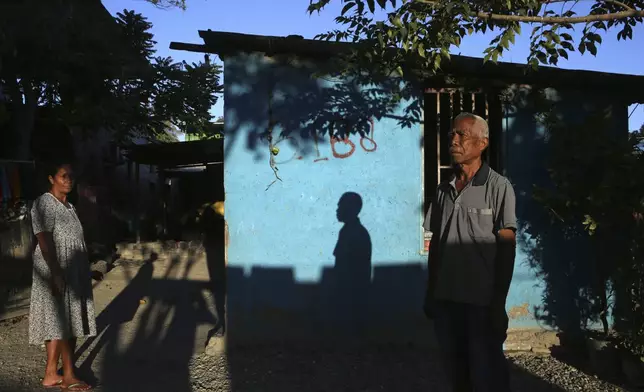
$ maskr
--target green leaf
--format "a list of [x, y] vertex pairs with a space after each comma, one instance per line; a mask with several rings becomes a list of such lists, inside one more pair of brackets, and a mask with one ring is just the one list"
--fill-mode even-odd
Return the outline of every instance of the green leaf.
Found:
[[374, 0], [366, 0], [369, 8], [369, 11], [372, 13], [376, 12], [375, 11], [375, 4]]
[[567, 41], [572, 41], [573, 39], [571, 35], [567, 33], [563, 33], [559, 35], [562, 36], [560, 37]]
[[564, 48], [570, 50], [568, 51], [573, 51], [575, 50], [573, 45], [569, 42], [562, 42], [561, 45]]
[[594, 56], [596, 56], [597, 52], [597, 49], [594, 42], [588, 42], [587, 44], [586, 42], [586, 47], [590, 53]]
[[403, 27], [400, 30], [401, 35], [401, 39], [403, 42], [407, 42], [408, 40], [408, 32], [407, 28]]
[[538, 69], [539, 63], [537, 59], [536, 58], [532, 58], [531, 60], [530, 58], [529, 65], [530, 65], [532, 69], [536, 71]]
[[354, 2], [348, 2], [343, 8], [341, 12], [341, 15], [345, 15], [348, 11], [356, 5]]
[[426, 55], [424, 46], [422, 42], [420, 43], [419, 43], [417, 47], [418, 53], [422, 58], [426, 58]]
[[382, 9], [386, 8], [386, 4], [387, 0], [378, 0], [378, 4]]
[[447, 48], [442, 48], [441, 51], [441, 55], [445, 58], [449, 60], [450, 58], [451, 60], [451, 56]]
[[563, 58], [567, 59], [569, 58], [568, 53], [567, 51], [562, 49], [558, 49], [558, 52], [559, 56], [563, 57]]
[[503, 37], [500, 41], [500, 46], [504, 48], [508, 49], [510, 44], [509, 45], [509, 40], [508, 36], [503, 36]]
[[434, 61], [433, 65], [435, 70], [436, 70], [440, 69], [441, 61], [441, 57], [437, 55], [436, 55], [434, 59]]

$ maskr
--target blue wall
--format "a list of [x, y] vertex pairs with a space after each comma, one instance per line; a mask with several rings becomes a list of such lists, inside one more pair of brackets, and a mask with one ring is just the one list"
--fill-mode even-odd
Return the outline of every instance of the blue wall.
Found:
[[[334, 334], [358, 328], [360, 322], [345, 303], [347, 298], [353, 298], [364, 312], [360, 319], [380, 322], [382, 328], [422, 322], [421, 308], [425, 279], [424, 258], [421, 254], [421, 124], [416, 109], [419, 101], [416, 96], [393, 105], [388, 94], [381, 94], [381, 86], [365, 86], [324, 78], [315, 78], [307, 66], [277, 66], [258, 55], [225, 58], [225, 168], [226, 214], [230, 236], [228, 252], [228, 307], [230, 333], [254, 332], [245, 329], [280, 330], [280, 334]], [[360, 272], [334, 268], [334, 252], [343, 224], [337, 220], [336, 211], [341, 196], [347, 192], [354, 192], [362, 196], [363, 206], [358, 218], [370, 236], [373, 270], [361, 294], [341, 282]], [[276, 160], [281, 180], [265, 190], [275, 177], [269, 165], [268, 141], [260, 136], [267, 130], [269, 86], [272, 80], [275, 84], [271, 109], [278, 124], [273, 135], [288, 134], [289, 138], [277, 143], [280, 150]], [[356, 148], [351, 155], [342, 159], [332, 153], [342, 156], [351, 150], [351, 144], [337, 143], [332, 147], [328, 133], [332, 121], [344, 120], [353, 133], [348, 138]], [[368, 247], [362, 237], [349, 232], [348, 241], [359, 249]], [[374, 140], [376, 145], [367, 140], [361, 141], [360, 131]]]
[[[317, 338], [347, 333], [423, 335], [429, 326], [421, 312], [426, 277], [425, 256], [421, 256], [422, 238], [421, 124], [418, 97], [403, 88], [401, 103], [392, 104], [390, 90], [401, 86], [400, 81], [390, 80], [366, 86], [328, 77], [318, 78], [319, 69], [300, 64], [279, 65], [258, 55], [239, 55], [225, 58], [225, 169], [226, 215], [230, 236], [228, 252], [228, 299], [229, 331], [230, 335]], [[532, 184], [546, 181], [548, 177], [544, 167], [544, 132], [536, 125], [532, 109], [522, 94], [517, 94], [505, 109], [504, 128], [507, 174], [515, 185], [518, 198], [517, 211], [523, 228], [513, 283], [508, 300], [512, 328], [541, 326], [539, 309], [546, 298], [546, 287], [537, 275], [534, 263], [535, 245], [529, 227], [540, 229], [544, 224], [531, 197]], [[365, 273], [336, 267], [334, 253], [343, 224], [337, 220], [336, 211], [341, 195], [353, 191], [362, 197], [363, 207], [359, 217], [370, 238], [372, 272], [361, 289], [342, 283], [347, 280], [360, 281]], [[274, 86], [270, 110], [277, 124], [273, 133], [280, 151], [275, 160], [282, 180], [265, 189], [276, 179], [269, 165], [269, 145], [264, 136], [269, 122], [269, 86]], [[334, 157], [351, 151], [351, 146], [343, 143], [330, 144], [328, 132], [341, 119], [353, 133], [348, 137], [356, 149], [348, 157]], [[347, 229], [344, 236], [358, 253], [369, 247], [364, 237]], [[360, 132], [374, 139], [378, 147], [364, 139], [362, 148]], [[547, 250], [557, 256], [560, 244], [554, 244]]]

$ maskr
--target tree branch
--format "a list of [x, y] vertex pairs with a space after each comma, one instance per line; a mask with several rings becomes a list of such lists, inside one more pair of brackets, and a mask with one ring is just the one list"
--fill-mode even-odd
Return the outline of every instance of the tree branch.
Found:
[[607, 3], [611, 3], [619, 6], [627, 10], [629, 10], [634, 11], [635, 9], [624, 3], [620, 1], [614, 0], [602, 0]]
[[[623, 8], [627, 10], [633, 10], [633, 8], [626, 4], [620, 1], [616, 0], [594, 0], [592, 1], [597, 2], [610, 3], [618, 5]], [[544, 4], [565, 3], [576, 3], [580, 1], [581, 0], [543, 0], [542, 3]]]
[[600, 21], [620, 20], [635, 17], [644, 17], [644, 10], [628, 10], [614, 13], [593, 15], [589, 15], [578, 17], [546, 17], [530, 16], [508, 15], [495, 14], [491, 13], [479, 12], [475, 15], [479, 18], [502, 21], [510, 21], [528, 23], [557, 24], [569, 24], [590, 23]]
[[[639, 10], [633, 9], [625, 4], [618, 1], [608, 0], [604, 0], [607, 2], [617, 4], [628, 8], [624, 11], [605, 14], [590, 15], [574, 17], [555, 17], [533, 16], [507, 15], [481, 11], [474, 13], [474, 16], [481, 19], [510, 22], [551, 24], [571, 24], [590, 23], [600, 21], [620, 20], [635, 17], [644, 17], [644, 10]], [[414, 0], [415, 2], [434, 6], [438, 5], [438, 1], [432, 0]]]

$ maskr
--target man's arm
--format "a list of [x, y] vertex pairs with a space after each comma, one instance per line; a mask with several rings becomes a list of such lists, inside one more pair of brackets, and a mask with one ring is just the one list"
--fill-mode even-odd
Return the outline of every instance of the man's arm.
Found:
[[496, 211], [495, 227], [497, 239], [497, 247], [495, 267], [495, 282], [492, 304], [505, 307], [506, 300], [509, 290], [514, 270], [515, 260], [517, 222], [515, 210], [516, 200], [514, 191], [511, 184], [507, 180], [504, 185], [500, 187], [495, 199]]
[[494, 304], [505, 307], [506, 300], [512, 280], [515, 262], [516, 235], [514, 229], [500, 229], [497, 234], [497, 254], [495, 266], [495, 282], [493, 302]]

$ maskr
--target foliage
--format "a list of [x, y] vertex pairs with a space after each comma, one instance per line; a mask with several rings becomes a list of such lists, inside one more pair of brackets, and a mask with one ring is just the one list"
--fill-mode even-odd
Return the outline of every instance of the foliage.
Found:
[[0, 84], [11, 114], [11, 137], [7, 138], [16, 148], [12, 151], [16, 157], [25, 159], [29, 154], [29, 141], [38, 113], [45, 109], [71, 128], [89, 132], [103, 127], [112, 130], [116, 139], [125, 139], [133, 137], [166, 138], [168, 131], [190, 132], [194, 129], [201, 129], [211, 121], [210, 109], [215, 103], [221, 88], [219, 83], [220, 67], [207, 57], [197, 63], [176, 62], [170, 58], [155, 57], [153, 36], [150, 31], [152, 25], [140, 14], [125, 10], [113, 19], [98, 1], [56, 0], [45, 2], [11, 0], [0, 4], [0, 62]]
[[[439, 68], [442, 60], [450, 60], [449, 50], [460, 45], [466, 36], [490, 32], [498, 32], [485, 50], [485, 60], [497, 61], [503, 53], [515, 44], [515, 39], [527, 25], [533, 26], [530, 37], [531, 42], [528, 63], [536, 68], [539, 64], [557, 64], [561, 58], [567, 59], [570, 52], [590, 53], [595, 56], [602, 41], [602, 34], [616, 32], [618, 39], [632, 39], [634, 26], [641, 24], [644, 18], [644, 0], [594, 0], [589, 10], [585, 10], [583, 2], [559, 0], [528, 0], [514, 1], [487, 0], [483, 1], [397, 0], [312, 0], [308, 9], [309, 13], [320, 12], [331, 2], [344, 4], [341, 13], [335, 20], [340, 28], [318, 35], [318, 39], [365, 43], [365, 54], [387, 62], [395, 69], [405, 64], [410, 54], [419, 58], [424, 69], [435, 71]], [[581, 30], [581, 37], [576, 41], [571, 33]], [[386, 12], [386, 18], [377, 18], [380, 12]], [[401, 49], [394, 53], [387, 48]]]
[[552, 183], [550, 187], [535, 189], [535, 197], [551, 215], [552, 219], [569, 228], [582, 227], [589, 235], [592, 256], [586, 262], [590, 264], [592, 277], [590, 292], [586, 293], [607, 333], [609, 328], [607, 314], [612, 310], [615, 330], [626, 337], [624, 341], [631, 351], [644, 350], [644, 315], [641, 309], [644, 290], [644, 232], [641, 218], [644, 211], [644, 184], [638, 174], [644, 171], [644, 155], [639, 147], [643, 140], [641, 131], [620, 135], [617, 131], [609, 110], [592, 113], [583, 123], [576, 124], [564, 122], [553, 107], [540, 120], [546, 126], [548, 133], [548, 169]]
[[[8, 0], [0, 3], [0, 84], [11, 115], [9, 131], [5, 135], [5, 146], [12, 144], [12, 152], [23, 158], [28, 154], [28, 135], [33, 127], [37, 108], [42, 105], [59, 106], [62, 100], [70, 101], [87, 85], [91, 86], [93, 81], [103, 81], [109, 69], [118, 66], [122, 58], [102, 36], [113, 32], [103, 16], [100, 11], [100, 2], [82, 2], [55, 0], [44, 2], [33, 0]], [[92, 67], [84, 67], [89, 58], [93, 59]], [[99, 16], [94, 18], [82, 17], [88, 15]]]
[[561, 121], [551, 122], [548, 127], [549, 163], [549, 172], [556, 190], [544, 190], [540, 193], [541, 199], [557, 218], [563, 221], [577, 221], [583, 224], [587, 232], [592, 235], [602, 228], [611, 228], [623, 223], [624, 217], [631, 216], [634, 210], [643, 202], [644, 187], [639, 178], [633, 175], [633, 170], [643, 164], [637, 148], [640, 138], [639, 133], [631, 133], [627, 136], [621, 137], [616, 136], [615, 126], [610, 121], [610, 113], [601, 112], [591, 114], [582, 124], [572, 124]]
[[186, 0], [145, 0], [148, 2], [157, 7], [166, 9], [169, 8], [178, 8], [184, 10], [188, 9], [187, 8]]
[[640, 358], [644, 361], [644, 263], [644, 220], [640, 211], [638, 218], [638, 222], [634, 229], [634, 233], [631, 248], [632, 261], [629, 268], [623, 270], [619, 276], [618, 280], [620, 284], [624, 286], [624, 291], [626, 295], [626, 303], [624, 307], [624, 314], [620, 315], [622, 325], [619, 331], [622, 336], [621, 343], [622, 348]]
[[153, 36], [149, 31], [152, 26], [143, 16], [132, 11], [125, 10], [115, 18], [119, 27], [138, 55], [145, 60], [146, 67], [140, 68], [122, 78], [113, 78], [106, 89], [99, 92], [103, 94], [102, 114], [93, 118], [104, 118], [104, 124], [115, 131], [117, 138], [136, 136], [165, 140], [169, 132], [190, 132], [196, 129], [203, 129], [211, 120], [210, 109], [216, 103], [217, 95], [222, 90], [219, 82], [220, 66], [212, 62], [208, 56], [204, 56], [204, 61], [198, 63], [174, 62], [171, 57], [155, 57]]

